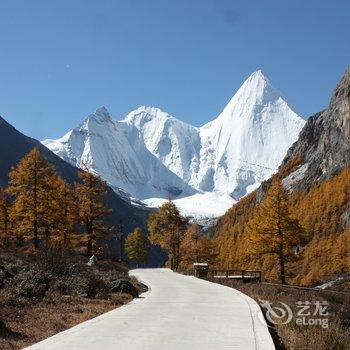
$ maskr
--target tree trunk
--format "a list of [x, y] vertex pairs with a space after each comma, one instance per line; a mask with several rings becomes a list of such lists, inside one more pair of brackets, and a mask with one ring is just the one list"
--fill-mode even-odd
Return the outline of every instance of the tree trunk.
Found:
[[4, 220], [4, 245], [9, 246], [10, 244], [9, 231], [9, 227], [8, 229], [9, 223], [9, 222], [7, 214], [6, 213]]
[[281, 254], [279, 258], [280, 264], [280, 278], [281, 284], [286, 284], [285, 273], [285, 265], [284, 256], [282, 255]]
[[48, 228], [46, 226], [45, 231], [45, 236], [46, 244], [48, 244], [49, 240], [50, 232]]
[[[280, 239], [279, 248], [279, 253], [280, 273], [280, 278], [281, 284], [286, 284], [285, 275], [285, 260], [284, 251], [283, 236], [283, 232], [281, 228], [280, 219], [278, 221], [278, 235]], [[280, 203], [278, 201], [278, 208], [279, 218], [280, 216], [280, 209], [279, 205]]]
[[86, 224], [86, 232], [88, 241], [87, 242], [87, 253], [90, 257], [91, 256], [93, 252], [92, 253], [92, 248], [93, 242], [92, 235], [94, 230], [93, 227], [93, 222], [90, 218], [88, 221], [87, 219], [85, 226]]
[[34, 242], [34, 247], [37, 248], [38, 248], [39, 244], [38, 237], [38, 227], [37, 222], [38, 221], [34, 220], [33, 225]]
[[92, 255], [92, 242], [91, 238], [88, 238], [87, 247], [87, 255], [91, 257]]
[[37, 166], [35, 163], [34, 170], [34, 186], [33, 191], [34, 199], [33, 197], [34, 203], [34, 220], [33, 224], [34, 242], [34, 247], [37, 248], [38, 248], [39, 244], [38, 239], [38, 229], [37, 214], [38, 216], [37, 209], [37, 168], [36, 170]]

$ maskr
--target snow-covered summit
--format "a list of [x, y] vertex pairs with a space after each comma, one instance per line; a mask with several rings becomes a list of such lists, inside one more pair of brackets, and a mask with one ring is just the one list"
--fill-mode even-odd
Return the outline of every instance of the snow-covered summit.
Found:
[[163, 111], [159, 108], [150, 106], [141, 106], [135, 110], [131, 111], [124, 119], [124, 121], [136, 125], [134, 126], [142, 127], [143, 124], [152, 120], [156, 120], [162, 122], [172, 121], [173, 122], [179, 122], [185, 124], [176, 118]]
[[112, 120], [111, 116], [110, 116], [109, 112], [106, 107], [102, 106], [103, 107], [97, 108], [95, 112], [86, 118], [86, 121], [93, 121], [99, 123], [111, 122]]
[[231, 110], [235, 108], [236, 104], [246, 104], [264, 105], [281, 97], [281, 93], [276, 89], [272, 85], [269, 80], [264, 73], [260, 69], [249, 76], [234, 96], [229, 102], [225, 108], [223, 112]]
[[120, 193], [127, 194], [131, 197], [142, 199], [161, 195], [161, 197], [187, 195], [195, 193], [183, 180], [164, 166], [146, 147], [139, 132], [134, 126], [112, 120], [106, 108], [102, 107], [96, 110], [96, 112], [90, 115], [76, 128], [69, 132], [60, 139], [56, 140], [43, 140], [43, 144], [65, 160], [78, 167], [88, 166], [91, 171], [99, 175], [109, 183], [113, 189]]
[[[94, 171], [111, 184], [116, 190], [120, 189], [139, 199], [152, 199], [151, 202], [156, 202], [155, 198], [182, 198], [198, 193], [212, 193], [203, 199], [225, 196], [235, 201], [254, 189], [275, 172], [290, 146], [296, 140], [305, 121], [294, 112], [279, 91], [273, 87], [268, 78], [260, 70], [253, 73], [243, 84], [216, 119], [199, 128], [190, 125], [172, 116], [158, 108], [143, 106], [129, 113], [123, 120], [115, 121], [111, 118], [106, 108], [102, 107], [92, 114], [79, 126], [57, 140], [46, 140], [42, 142], [62, 158], [77, 166], [83, 162], [89, 164]], [[215, 200], [208, 200], [208, 207], [216, 205]], [[191, 198], [187, 198], [186, 203], [187, 212]], [[231, 202], [225, 199], [224, 203]]]
[[209, 189], [224, 193], [228, 193], [236, 200], [252, 190], [262, 181], [270, 176], [277, 169], [287, 150], [296, 139], [305, 121], [292, 110], [279, 91], [274, 88], [266, 76], [260, 70], [255, 72], [246, 80], [221, 113], [216, 119], [200, 128], [200, 132], [202, 143], [202, 154], [201, 165], [204, 165], [205, 176], [212, 185]]

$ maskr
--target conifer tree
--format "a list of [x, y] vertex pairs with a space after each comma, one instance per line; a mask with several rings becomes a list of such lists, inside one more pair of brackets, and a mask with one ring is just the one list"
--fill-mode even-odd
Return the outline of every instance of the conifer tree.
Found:
[[130, 260], [131, 260], [138, 264], [145, 263], [147, 262], [150, 250], [150, 242], [148, 238], [138, 226], [133, 232], [129, 234], [126, 240], [125, 245], [125, 250]]
[[53, 209], [52, 211], [54, 191], [53, 183], [56, 176], [53, 166], [46, 161], [42, 156], [38, 148], [34, 148], [21, 160], [17, 166], [11, 169], [9, 176], [9, 184], [7, 192], [15, 197], [15, 201], [11, 209], [10, 216], [18, 234], [24, 238], [32, 237], [35, 248], [39, 246], [39, 236], [44, 234], [47, 238], [51, 228]]
[[288, 193], [284, 188], [280, 181], [276, 181], [267, 192], [266, 197], [262, 204], [258, 207], [257, 211], [248, 224], [248, 229], [250, 234], [249, 241], [249, 248], [250, 253], [261, 255], [270, 255], [278, 258], [280, 280], [282, 284], [286, 284], [286, 274], [285, 270], [287, 262], [296, 257], [295, 252], [295, 248], [299, 245], [304, 243], [305, 239], [305, 232], [297, 220], [291, 217], [289, 207], [289, 197]]
[[205, 235], [202, 235], [197, 242], [198, 260], [200, 262], [206, 262], [210, 265], [212, 265], [216, 263], [218, 259], [218, 253], [215, 242], [213, 239]]
[[65, 246], [74, 242], [74, 225], [78, 220], [78, 208], [76, 202], [77, 202], [73, 188], [68, 184], [60, 177], [58, 176], [55, 182], [56, 194], [56, 199], [57, 213], [56, 217], [58, 221], [57, 220], [55, 235], [56, 240]]
[[180, 245], [183, 238], [187, 222], [180, 214], [177, 208], [173, 202], [169, 201], [161, 206], [154, 214], [150, 215], [148, 222], [148, 228], [150, 235], [150, 239], [152, 243], [160, 245], [169, 255], [171, 268], [173, 270], [178, 268], [180, 261]]
[[190, 267], [194, 262], [206, 262], [209, 264], [213, 264], [217, 262], [218, 253], [216, 247], [214, 240], [207, 236], [201, 233], [200, 226], [197, 224], [192, 224], [185, 232], [184, 237], [181, 244], [181, 251], [182, 261], [186, 267]]
[[184, 235], [183, 239], [181, 243], [181, 247], [182, 261], [183, 265], [187, 267], [194, 262], [199, 262], [199, 254], [198, 247], [197, 243], [201, 236], [200, 229], [199, 225], [195, 224], [193, 224], [188, 227], [185, 232]]
[[101, 178], [89, 172], [78, 171], [80, 172], [78, 174], [81, 182], [77, 184], [75, 190], [77, 199], [79, 206], [79, 218], [85, 229], [87, 244], [87, 254], [92, 255], [95, 243], [109, 232], [108, 228], [104, 222], [104, 218], [112, 211], [107, 208], [105, 202], [105, 198], [107, 194], [107, 185]]
[[10, 237], [9, 238], [10, 232], [10, 207], [11, 205], [9, 200], [4, 190], [0, 188], [0, 243], [3, 243], [4, 245], [8, 245]]

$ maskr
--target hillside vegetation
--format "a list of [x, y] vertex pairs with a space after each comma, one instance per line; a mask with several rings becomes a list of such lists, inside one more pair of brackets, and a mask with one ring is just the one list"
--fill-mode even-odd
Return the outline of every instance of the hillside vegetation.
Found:
[[[313, 185], [309, 191], [296, 191], [290, 197], [290, 209], [292, 216], [296, 218], [305, 229], [307, 236], [307, 244], [301, 248], [296, 261], [289, 264], [289, 282], [304, 284], [314, 284], [334, 275], [350, 273], [350, 228], [349, 221], [350, 191], [350, 166], [331, 179], [319, 184]], [[256, 257], [247, 252], [248, 236], [247, 224], [253, 215], [258, 203], [257, 199], [258, 193], [254, 192], [243, 199], [229, 210], [220, 220], [217, 227], [217, 243], [219, 252], [220, 268], [255, 268], [262, 269], [267, 280], [276, 280], [278, 267], [275, 261], [268, 256]]]
[[[289, 150], [277, 173], [264, 183], [254, 192], [243, 198], [222, 217], [215, 228], [216, 240], [219, 251], [219, 268], [255, 268], [262, 269], [266, 280], [276, 280], [279, 272], [278, 259], [272, 254], [255, 254], [252, 245], [252, 233], [258, 244], [265, 240], [266, 252], [276, 244], [276, 240], [269, 241], [265, 236], [274, 230], [282, 243], [282, 252], [287, 242], [280, 239], [288, 232], [280, 229], [280, 218], [265, 210], [265, 217], [261, 217], [261, 211], [269, 202], [278, 201], [278, 198], [272, 198], [269, 194], [276, 183], [282, 184], [286, 192], [283, 196], [284, 210], [284, 219], [297, 224], [299, 228], [293, 234], [303, 236], [303, 240], [295, 241], [292, 247], [295, 251], [289, 251], [289, 257], [286, 268], [287, 274], [287, 282], [309, 285], [313, 285], [336, 275], [342, 275], [350, 273], [350, 141], [349, 137], [350, 127], [350, 68], [348, 68], [333, 93], [328, 108], [310, 117], [299, 135], [298, 139]], [[258, 232], [266, 234], [256, 240]], [[258, 228], [265, 222], [264, 230]], [[253, 233], [249, 228], [253, 222]], [[277, 203], [277, 211], [282, 207]]]

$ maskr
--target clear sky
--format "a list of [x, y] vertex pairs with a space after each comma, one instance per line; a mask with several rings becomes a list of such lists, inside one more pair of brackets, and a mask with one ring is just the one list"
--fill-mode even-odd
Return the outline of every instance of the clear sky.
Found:
[[0, 114], [23, 133], [39, 139], [60, 137], [100, 106], [105, 105], [113, 117], [119, 119], [140, 105], [157, 106], [184, 121], [199, 126], [212, 119], [219, 113], [241, 84], [254, 71], [261, 68], [299, 114], [306, 117], [326, 107], [332, 90], [350, 63], [350, 0], [326, 0], [153, 0], [0, 0]]

